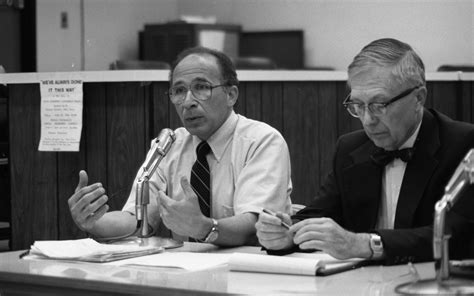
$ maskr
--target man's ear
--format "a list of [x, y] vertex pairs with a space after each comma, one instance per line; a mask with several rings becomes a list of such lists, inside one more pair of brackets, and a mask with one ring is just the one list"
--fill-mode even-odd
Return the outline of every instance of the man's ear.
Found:
[[422, 109], [425, 103], [427, 95], [427, 90], [425, 86], [423, 86], [418, 89], [416, 94], [417, 104], [417, 110], [420, 109]]
[[237, 101], [239, 93], [238, 87], [234, 85], [233, 85], [229, 87], [228, 88], [227, 92], [228, 98], [228, 103], [227, 103], [229, 107], [230, 107], [234, 106]]

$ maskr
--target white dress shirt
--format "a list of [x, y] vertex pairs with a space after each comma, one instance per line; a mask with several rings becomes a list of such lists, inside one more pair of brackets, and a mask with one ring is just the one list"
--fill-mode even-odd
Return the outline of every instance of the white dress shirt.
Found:
[[[382, 176], [382, 186], [381, 201], [379, 206], [379, 210], [376, 228], [381, 229], [393, 229], [398, 200], [401, 187], [407, 163], [398, 158], [396, 158], [385, 166]], [[399, 149], [409, 148], [413, 147], [421, 125], [421, 121], [413, 134]]]
[[[249, 119], [233, 112], [224, 123], [207, 141], [213, 151], [207, 155], [211, 176], [211, 217], [218, 219], [248, 212], [259, 213], [263, 207], [291, 214], [291, 205], [290, 194], [292, 189], [291, 178], [290, 156], [286, 142], [278, 131], [265, 123]], [[186, 176], [189, 180], [192, 167], [196, 159], [195, 149], [202, 140], [192, 135], [184, 128], [175, 129], [176, 140], [167, 155], [162, 161], [150, 180], [150, 203], [148, 209], [150, 225], [156, 230], [159, 222], [159, 217], [157, 201], [158, 190], [163, 190], [171, 199], [181, 199], [184, 195], [180, 182], [181, 176]], [[130, 194], [123, 210], [135, 213], [136, 178]], [[140, 168], [137, 179], [142, 170]]]

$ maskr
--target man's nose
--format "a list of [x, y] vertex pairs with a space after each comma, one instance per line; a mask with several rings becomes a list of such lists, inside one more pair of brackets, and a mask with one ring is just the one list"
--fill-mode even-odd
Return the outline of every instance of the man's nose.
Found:
[[359, 117], [363, 125], [363, 126], [367, 126], [375, 124], [377, 122], [378, 118], [372, 114], [372, 113], [368, 108], [367, 106], [364, 106], [364, 110], [362, 116]]
[[188, 108], [196, 104], [196, 99], [195, 99], [193, 94], [191, 90], [192, 89], [188, 89], [185, 96], [183, 103], [182, 102], [183, 107]]

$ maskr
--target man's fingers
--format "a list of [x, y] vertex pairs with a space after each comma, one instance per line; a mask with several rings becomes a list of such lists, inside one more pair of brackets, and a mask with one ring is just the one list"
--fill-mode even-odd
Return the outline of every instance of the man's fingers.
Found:
[[299, 245], [300, 249], [306, 250], [310, 249], [314, 249], [321, 250], [327, 252], [326, 245], [326, 243], [322, 241], [316, 240], [312, 240], [304, 242], [300, 244]]
[[283, 232], [258, 232], [258, 236], [259, 240], [266, 241], [270, 241], [283, 239], [288, 236], [287, 235], [287, 234]]
[[280, 221], [276, 221], [275, 223], [269, 223], [259, 220], [255, 225], [256, 228], [258, 232], [278, 233], [281, 233], [286, 232], [286, 229], [282, 226]]
[[322, 225], [332, 219], [328, 218], [312, 218], [310, 219], [306, 219], [294, 224], [290, 228], [291, 231], [296, 233], [297, 232], [302, 228], [306, 226], [313, 225]]
[[290, 225], [292, 225], [292, 221], [290, 216], [288, 214], [280, 212], [279, 211], [276, 215], [276, 216], [287, 224]]
[[[82, 170], [79, 173], [79, 181], [74, 194], [70, 197], [68, 201], [70, 208], [74, 206], [77, 203], [86, 195], [92, 193], [98, 189], [102, 188], [102, 184], [100, 183], [95, 183], [88, 186], [88, 177], [86, 172]], [[86, 201], [90, 203], [90, 200]], [[96, 198], [98, 197], [97, 195]]]
[[109, 207], [107, 204], [102, 205], [99, 209], [92, 213], [87, 217], [87, 219], [91, 219], [94, 222], [98, 220], [108, 211]]
[[171, 200], [162, 190], [158, 191], [159, 202], [161, 207], [166, 208], [168, 208], [169, 204], [169, 200], [170, 202]]
[[263, 224], [277, 225], [281, 225], [281, 219], [272, 215], [262, 212], [260, 212], [258, 222], [262, 223]]
[[88, 177], [87, 173], [83, 170], [82, 169], [79, 173], [79, 181], [77, 186], [75, 190], [76, 193], [78, 191], [82, 188], [86, 186], [87, 186], [88, 182]]
[[186, 197], [189, 198], [195, 198], [197, 197], [192, 187], [187, 178], [183, 176], [180, 180], [181, 186], [184, 192]]
[[71, 197], [68, 201], [69, 205], [71, 209], [75, 207], [82, 209], [98, 199], [105, 194], [105, 190], [100, 183], [96, 183], [89, 186], [82, 188]]
[[295, 233], [294, 240], [295, 243], [300, 244], [306, 241], [315, 240], [313, 239], [322, 240], [326, 240], [325, 233], [321, 232], [316, 229], [312, 228], [314, 229], [302, 229], [299, 231]]

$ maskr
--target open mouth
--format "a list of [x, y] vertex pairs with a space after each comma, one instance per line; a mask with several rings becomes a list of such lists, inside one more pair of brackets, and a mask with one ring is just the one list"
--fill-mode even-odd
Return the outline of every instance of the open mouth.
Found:
[[186, 117], [185, 120], [185, 121], [189, 122], [193, 122], [201, 119], [203, 117], [201, 116], [188, 116], [190, 117]]

